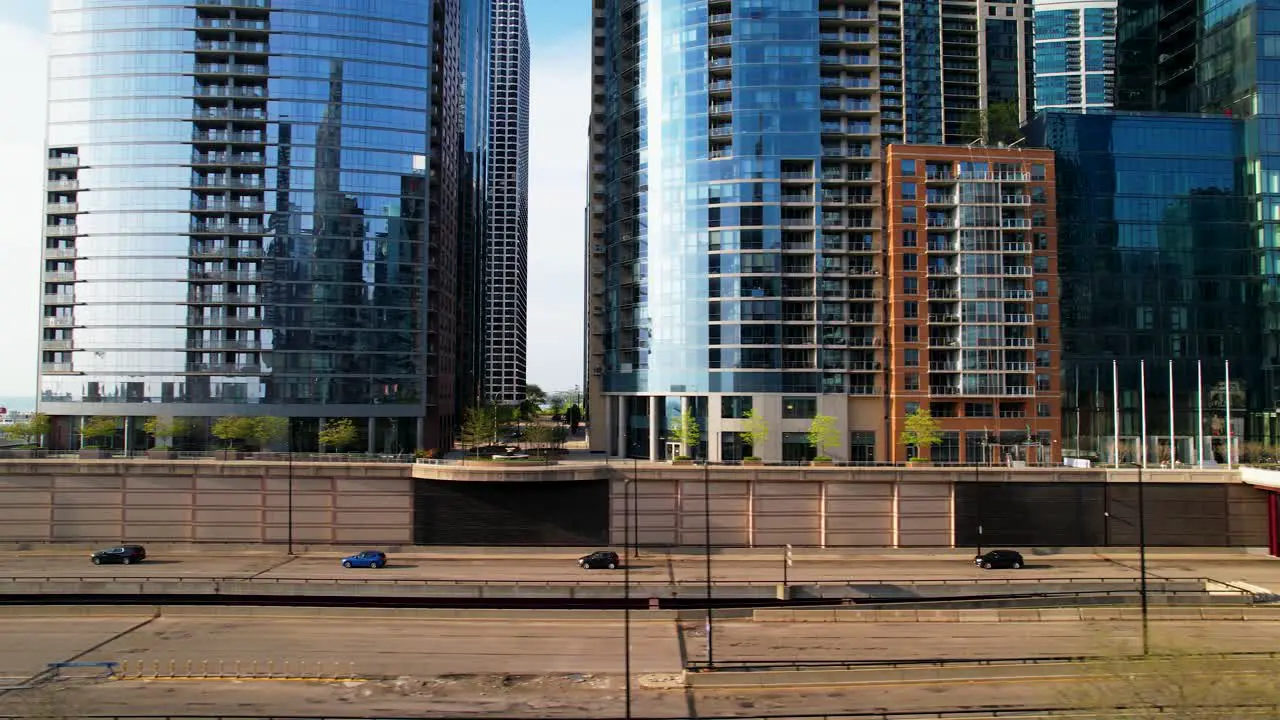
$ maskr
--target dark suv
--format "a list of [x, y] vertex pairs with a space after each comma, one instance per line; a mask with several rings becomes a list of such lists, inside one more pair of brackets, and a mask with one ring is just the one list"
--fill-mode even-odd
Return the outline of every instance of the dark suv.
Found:
[[992, 550], [980, 556], [975, 556], [974, 563], [984, 569], [1002, 568], [1021, 569], [1024, 565], [1023, 557], [1018, 551], [1000, 549], [1002, 550]]
[[579, 558], [578, 563], [582, 568], [587, 569], [605, 568], [610, 570], [615, 569], [621, 565], [618, 553], [611, 551], [598, 551]]
[[91, 557], [92, 563], [96, 565], [118, 563], [126, 565], [143, 561], [146, 557], [145, 547], [138, 545], [125, 545], [95, 552]]

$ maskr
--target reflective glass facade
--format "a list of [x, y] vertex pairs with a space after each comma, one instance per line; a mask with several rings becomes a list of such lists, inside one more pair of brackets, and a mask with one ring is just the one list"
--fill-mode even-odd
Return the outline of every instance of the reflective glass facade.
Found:
[[1116, 6], [1115, 0], [1040, 0], [1035, 3], [1035, 103], [1037, 109], [1058, 108], [1086, 109], [1111, 107], [1114, 101]]
[[1239, 364], [1258, 369], [1245, 386], [1236, 389], [1246, 395], [1250, 411], [1246, 430], [1247, 438], [1275, 442], [1280, 439], [1275, 410], [1280, 401], [1280, 386], [1275, 375], [1280, 366], [1280, 71], [1280, 3], [1275, 0], [1237, 0], [1221, 3], [1183, 3], [1172, 0], [1121, 0], [1119, 4], [1117, 107], [1128, 110], [1152, 110], [1164, 112], [1200, 112], [1237, 118], [1241, 127], [1240, 155], [1251, 251], [1247, 263], [1251, 294], [1242, 310], [1259, 319], [1246, 356], [1231, 355], [1234, 385]]
[[161, 0], [103, 3], [86, 0], [53, 0], [40, 391], [42, 411], [59, 416], [216, 416], [239, 413], [318, 418], [342, 416], [368, 418], [370, 448], [430, 446], [452, 435], [457, 321], [457, 196], [461, 115], [458, 3], [421, 0], [196, 0], [183, 6]]
[[[802, 437], [813, 416], [785, 416], [786, 407], [811, 407], [835, 419], [842, 438], [859, 437], [858, 452], [888, 459], [885, 317], [888, 311], [885, 278], [884, 148], [893, 143], [967, 142], [966, 127], [987, 102], [1027, 102], [1030, 8], [1019, 3], [960, 2], [951, 4], [841, 0], [594, 0], [596, 42], [588, 253], [588, 384], [592, 416], [592, 448], [655, 459], [674, 452], [706, 452], [712, 460], [743, 454], [741, 417], [720, 414], [721, 400], [742, 397], [774, 425], [769, 446], [748, 449], [770, 460], [806, 452], [785, 438]], [[668, 429], [684, 410], [693, 413], [703, 431], [697, 447], [669, 448]], [[851, 439], [823, 451], [844, 459], [853, 451]]]
[[1114, 431], [1112, 361], [1118, 361], [1122, 442], [1129, 441], [1127, 455], [1135, 460], [1141, 427], [1139, 362], [1146, 360], [1148, 434], [1162, 437], [1153, 448], [1167, 461], [1169, 426], [1169, 361], [1173, 362], [1175, 435], [1178, 461], [1195, 462], [1197, 407], [1196, 362], [1202, 363], [1205, 398], [1205, 435], [1219, 438], [1205, 457], [1226, 460], [1222, 437], [1224, 360], [1232, 360], [1232, 384], [1245, 392], [1233, 398], [1233, 413], [1256, 415], [1266, 408], [1263, 317], [1257, 310], [1265, 294], [1255, 266], [1254, 236], [1249, 218], [1251, 202], [1244, 161], [1244, 124], [1234, 118], [1144, 114], [1080, 114], [1047, 111], [1031, 124], [1028, 142], [1054, 148], [1057, 157], [1062, 295], [1064, 444], [1108, 459]]

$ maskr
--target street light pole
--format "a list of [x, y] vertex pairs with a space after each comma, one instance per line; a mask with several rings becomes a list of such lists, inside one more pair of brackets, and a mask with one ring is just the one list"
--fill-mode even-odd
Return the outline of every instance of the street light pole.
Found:
[[707, 641], [707, 654], [709, 667], [714, 665], [713, 619], [712, 612], [712, 577], [710, 493], [709, 488], [709, 463], [704, 454], [703, 462], [704, 470], [704, 524], [705, 558], [705, 588], [707, 605], [706, 610], [705, 629]]
[[630, 589], [630, 534], [632, 530], [630, 519], [630, 487], [635, 479], [624, 479], [624, 556], [623, 560], [624, 578], [624, 665], [625, 687], [625, 718], [629, 720], [632, 716], [632, 687], [630, 646], [631, 648], [630, 618], [631, 614]]
[[287, 552], [289, 556], [294, 556], [293, 527], [293, 491], [294, 487], [293, 476], [293, 457], [294, 437], [292, 417], [287, 419], [287, 449], [288, 453], [287, 472]]
[[1150, 650], [1147, 573], [1146, 548], [1144, 486], [1143, 469], [1139, 464], [1137, 491], [1139, 544], [1140, 552], [1140, 591], [1142, 638], [1142, 655], [1147, 656]]

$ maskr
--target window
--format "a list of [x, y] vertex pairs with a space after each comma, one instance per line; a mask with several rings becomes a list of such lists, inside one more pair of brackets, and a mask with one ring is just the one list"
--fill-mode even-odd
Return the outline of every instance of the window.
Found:
[[918, 255], [913, 253], [907, 253], [902, 256], [903, 262], [902, 269], [909, 272], [918, 270]]
[[901, 173], [904, 175], [916, 175], [916, 161], [913, 159], [905, 159], [901, 161]]
[[1048, 344], [1051, 342], [1050, 335], [1050, 329], [1046, 327], [1036, 327], [1036, 340], [1037, 344]]
[[1048, 256], [1038, 255], [1033, 257], [1033, 272], [1038, 273], [1046, 273], [1049, 269]]
[[920, 364], [920, 351], [917, 349], [906, 349], [904, 352], [904, 365], [907, 367], [918, 367]]
[[745, 441], [741, 432], [721, 432], [721, 461], [732, 462], [739, 461], [754, 453], [754, 449]]
[[904, 407], [905, 415], [909, 416], [915, 414], [920, 410], [921, 404], [918, 402], [905, 402]]
[[809, 444], [808, 435], [804, 432], [783, 432], [782, 437], [782, 458], [784, 462], [802, 462], [812, 460], [816, 455], [815, 449]]
[[1049, 351], [1045, 350], [1037, 350], [1035, 353], [1036, 363], [1036, 367], [1043, 368], [1051, 367], [1051, 357]]
[[752, 396], [727, 396], [722, 398], [721, 402], [722, 406], [722, 418], [744, 418], [749, 411], [753, 409]]
[[1036, 388], [1037, 392], [1046, 392], [1050, 390], [1050, 376], [1046, 374], [1038, 374], [1035, 376]]
[[918, 373], [906, 373], [904, 376], [904, 388], [908, 391], [918, 391], [920, 388], [920, 377]]
[[901, 183], [901, 198], [904, 200], [916, 200], [917, 194], [916, 183]]
[[903, 303], [904, 314], [903, 314], [904, 318], [911, 319], [915, 319], [919, 317], [919, 301], [907, 301]]
[[983, 417], [987, 418], [994, 417], [994, 405], [991, 403], [965, 403], [965, 417]]
[[1031, 173], [1031, 180], [1036, 181], [1043, 181], [1046, 177], [1046, 169], [1044, 164], [1038, 163], [1032, 164]]
[[816, 398], [792, 397], [783, 397], [783, 419], [812, 419], [817, 415]]
[[914, 325], [904, 326], [903, 338], [904, 342], [919, 342], [919, 327]]
[[1034, 280], [1034, 292], [1037, 297], [1049, 297], [1049, 284], [1047, 280]]
[[1049, 305], [1046, 303], [1037, 303], [1035, 306], [1035, 316], [1036, 320], [1043, 321], [1049, 320], [1050, 316], [1049, 311]]
[[901, 237], [903, 247], [917, 247], [917, 230], [904, 230]]
[[875, 431], [851, 431], [850, 436], [850, 461], [857, 463], [875, 463]]
[[915, 295], [919, 293], [918, 286], [918, 278], [914, 277], [905, 277], [903, 280], [903, 293], [907, 295]]
[[1036, 408], [1036, 413], [1037, 417], [1044, 418], [1050, 417], [1051, 410], [1049, 403], [1037, 403]]
[[1048, 233], [1037, 232], [1034, 234], [1035, 250], [1048, 250], [1049, 244]]
[[904, 206], [901, 211], [902, 217], [902, 222], [906, 224], [914, 224], [918, 223], [917, 210], [916, 206]]

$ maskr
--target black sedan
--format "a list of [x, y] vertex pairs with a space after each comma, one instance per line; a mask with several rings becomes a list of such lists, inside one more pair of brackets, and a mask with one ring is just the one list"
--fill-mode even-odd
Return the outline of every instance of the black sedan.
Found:
[[1001, 549], [1002, 550], [992, 550], [982, 555], [975, 556], [974, 564], [984, 569], [1004, 568], [1021, 569], [1025, 564], [1022, 556], [1018, 551]]
[[91, 556], [92, 563], [96, 565], [117, 563], [127, 565], [143, 561], [146, 557], [145, 547], [138, 545], [125, 545], [95, 552]]

